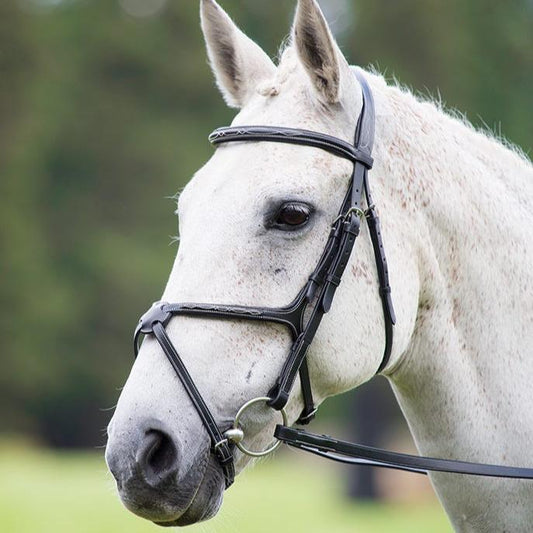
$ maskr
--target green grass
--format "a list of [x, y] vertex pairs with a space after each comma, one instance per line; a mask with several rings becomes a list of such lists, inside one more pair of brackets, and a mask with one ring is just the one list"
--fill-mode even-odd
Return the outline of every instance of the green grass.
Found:
[[[355, 504], [343, 498], [342, 481], [338, 475], [318, 460], [304, 458], [291, 452], [261, 464], [237, 479], [236, 484], [227, 492], [222, 510], [217, 517], [209, 522], [186, 529], [192, 533], [277, 533], [300, 532], [310, 533], [379, 532], [439, 533], [452, 531], [444, 514], [436, 502], [395, 504]], [[154, 532], [163, 530], [130, 514], [121, 505], [114, 491], [114, 484], [106, 469], [101, 453], [55, 453], [12, 443], [0, 446], [0, 532], [5, 533], [61, 533], [65, 532], [86, 533], [131, 533]]]

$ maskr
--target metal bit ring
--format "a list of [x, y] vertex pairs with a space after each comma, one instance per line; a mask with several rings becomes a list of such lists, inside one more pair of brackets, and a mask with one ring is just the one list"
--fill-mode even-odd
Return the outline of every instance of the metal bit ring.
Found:
[[[253, 457], [261, 457], [266, 456], [272, 453], [281, 445], [281, 441], [278, 441], [270, 447], [263, 451], [254, 451], [250, 450], [243, 445], [244, 434], [242, 430], [239, 426], [240, 420], [247, 409], [258, 403], [268, 403], [272, 399], [268, 397], [258, 397], [247, 402], [240, 408], [235, 417], [232, 429], [224, 434], [225, 438], [234, 443], [239, 450], [244, 454]], [[288, 418], [285, 410], [283, 407], [280, 411], [282, 417], [283, 425], [288, 425]]]

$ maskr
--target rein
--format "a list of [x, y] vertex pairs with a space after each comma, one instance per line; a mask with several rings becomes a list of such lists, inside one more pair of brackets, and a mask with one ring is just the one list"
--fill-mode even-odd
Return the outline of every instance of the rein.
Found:
[[[134, 355], [138, 354], [141, 334], [154, 336], [173, 367], [195, 407], [211, 440], [211, 449], [223, 471], [227, 488], [233, 483], [235, 475], [233, 452], [235, 445], [242, 453], [255, 457], [268, 455], [282, 443], [343, 463], [387, 467], [425, 474], [429, 471], [436, 471], [488, 476], [533, 479], [533, 468], [520, 468], [464, 462], [407, 455], [349, 443], [288, 427], [285, 409], [298, 373], [300, 378], [304, 408], [297, 422], [306, 425], [314, 418], [316, 411], [312, 394], [306, 355], [324, 316], [330, 310], [334, 297], [350, 258], [363, 220], [367, 221], [376, 263], [385, 327], [385, 347], [382, 359], [376, 373], [381, 373], [389, 362], [393, 340], [393, 327], [396, 321], [391, 295], [388, 270], [379, 222], [369, 185], [368, 173], [373, 164], [372, 154], [375, 130], [375, 111], [372, 93], [363, 75], [357, 70], [355, 74], [362, 88], [363, 106], [357, 123], [353, 145], [332, 136], [300, 129], [262, 126], [247, 126], [220, 128], [211, 134], [210, 141], [215, 146], [226, 143], [256, 141], [286, 143], [315, 147], [351, 161], [354, 166], [350, 184], [338, 215], [333, 223], [323, 252], [314, 270], [294, 300], [286, 307], [274, 308], [217, 304], [156, 302], [141, 319], [134, 333]], [[241, 407], [234, 420], [233, 426], [225, 431], [220, 429], [166, 331], [166, 327], [174, 316], [192, 316], [215, 319], [263, 321], [281, 324], [290, 330], [293, 342], [279, 376], [267, 396], [251, 400]], [[246, 410], [257, 403], [265, 403], [270, 407], [281, 412], [284, 424], [277, 426], [275, 432], [276, 444], [264, 451], [252, 451], [243, 446], [244, 433], [240, 425], [240, 419]]]
[[524, 479], [533, 479], [533, 468], [505, 466], [426, 457], [399, 453], [368, 446], [338, 440], [326, 435], [319, 435], [278, 424], [273, 435], [279, 440], [291, 446], [337, 462], [354, 465], [363, 465], [396, 469], [421, 474], [426, 474], [430, 471], [491, 477]]

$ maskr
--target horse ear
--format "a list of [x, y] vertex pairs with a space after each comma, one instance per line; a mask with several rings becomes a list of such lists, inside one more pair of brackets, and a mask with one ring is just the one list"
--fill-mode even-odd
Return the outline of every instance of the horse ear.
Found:
[[245, 105], [260, 83], [274, 76], [276, 69], [275, 65], [263, 50], [240, 30], [215, 0], [201, 0], [201, 23], [206, 43], [209, 60], [219, 88], [225, 100], [230, 107], [240, 108]]
[[316, 0], [299, 0], [293, 28], [293, 39], [298, 55], [306, 70], [320, 98], [327, 104], [333, 104], [339, 102], [341, 97], [341, 74], [349, 68], [347, 62], [334, 39], [324, 16]]

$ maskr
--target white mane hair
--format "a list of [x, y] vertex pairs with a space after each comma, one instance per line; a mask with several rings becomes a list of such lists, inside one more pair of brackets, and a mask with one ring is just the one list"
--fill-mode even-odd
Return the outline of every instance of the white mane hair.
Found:
[[491, 127], [480, 117], [477, 118], [482, 122], [480, 126], [474, 126], [468, 117], [467, 113], [457, 108], [448, 106], [438, 89], [437, 94], [433, 94], [428, 90], [423, 92], [404, 83], [395, 76], [388, 77], [385, 73], [381, 72], [378, 67], [372, 65], [368, 67], [368, 72], [380, 78], [389, 89], [397, 89], [412, 96], [415, 100], [421, 104], [428, 104], [436, 109], [436, 111], [445, 115], [459, 122], [468, 129], [474, 132], [484, 136], [502, 146], [508, 150], [515, 152], [526, 164], [531, 164], [531, 159], [521, 146], [514, 143], [505, 136], [501, 130], [501, 122], [498, 131]]
[[[399, 91], [399, 93], [412, 98], [417, 103], [432, 108], [439, 116], [444, 115], [461, 124], [474, 133], [478, 134], [495, 143], [491, 147], [504, 148], [515, 153], [524, 163], [531, 164], [531, 160], [523, 149], [505, 137], [501, 131], [496, 131], [483, 121], [480, 127], [473, 126], [466, 113], [456, 108], [448, 107], [439, 90], [435, 96], [428, 91], [422, 92], [402, 82], [395, 76], [389, 76], [374, 65], [370, 65], [367, 69], [367, 74], [373, 74], [375, 87], [380, 87], [382, 91]], [[301, 64], [294, 43], [294, 39], [291, 35], [282, 45], [279, 50], [277, 68], [272, 79], [262, 82], [256, 89], [258, 94], [265, 97], [274, 97], [279, 95], [286, 83], [298, 83], [294, 73], [301, 70]], [[316, 106], [317, 111], [327, 113], [327, 109], [322, 105], [317, 105], [317, 100], [313, 99], [310, 103]]]

